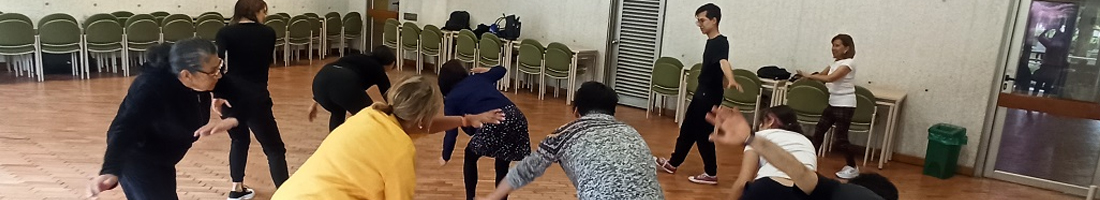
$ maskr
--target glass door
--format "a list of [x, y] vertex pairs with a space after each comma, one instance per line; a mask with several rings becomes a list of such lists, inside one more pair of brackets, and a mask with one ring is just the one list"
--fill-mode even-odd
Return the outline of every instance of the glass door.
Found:
[[1100, 83], [1100, 67], [1097, 62], [1097, 52], [1100, 48], [1100, 24], [1097, 20], [1100, 0], [1052, 1], [1020, 0], [1014, 25], [1009, 31], [1013, 32], [1001, 90], [997, 97], [997, 106], [990, 152], [984, 172], [988, 177], [1085, 196], [1090, 185], [1100, 185], [1100, 168]]

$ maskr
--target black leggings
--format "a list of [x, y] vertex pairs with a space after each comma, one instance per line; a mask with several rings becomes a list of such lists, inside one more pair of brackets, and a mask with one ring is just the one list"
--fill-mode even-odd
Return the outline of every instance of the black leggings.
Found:
[[[466, 148], [464, 156], [463, 170], [466, 193], [466, 200], [473, 200], [475, 196], [478, 179], [477, 161], [483, 156], [474, 153], [471, 148]], [[500, 159], [495, 159], [495, 168], [496, 172], [495, 185], [499, 185], [508, 172], [511, 161]], [[503, 199], [507, 200], [507, 195]]]
[[834, 124], [836, 128], [834, 131], [835, 134], [834, 139], [835, 144], [839, 147], [841, 152], [845, 157], [847, 166], [855, 167], [856, 166], [853, 154], [858, 150], [849, 142], [848, 135], [850, 126], [855, 109], [854, 107], [840, 107], [828, 106], [823, 112], [820, 121], [816, 124], [814, 137], [812, 141], [816, 149], [820, 149], [825, 138], [825, 134]]
[[699, 88], [693, 97], [691, 102], [688, 107], [676, 143], [674, 151], [668, 162], [674, 166], [678, 166], [684, 162], [688, 153], [691, 149], [693, 145], [697, 145], [704, 164], [704, 170], [707, 175], [713, 176], [717, 176], [717, 167], [714, 143], [709, 140], [709, 136], [714, 130], [714, 126], [705, 120], [705, 116], [709, 113], [713, 106], [720, 105], [723, 95], [722, 90], [714, 90], [709, 92], [705, 92], [704, 88]]
[[322, 107], [331, 113], [329, 124], [330, 132], [346, 121], [346, 113], [355, 114], [368, 106], [373, 102], [362, 87], [361, 79], [356, 76], [354, 71], [342, 68], [338, 68], [333, 65], [327, 65], [315, 76], [313, 84], [313, 92], [314, 100]]
[[254, 133], [264, 152], [267, 157], [271, 177], [276, 187], [278, 187], [287, 180], [289, 176], [286, 159], [285, 160], [286, 149], [279, 132], [278, 127], [271, 110], [272, 102], [269, 97], [259, 102], [244, 102], [235, 105], [241, 106], [241, 111], [237, 117], [240, 124], [236, 127], [228, 131], [231, 139], [231, 148], [229, 157], [230, 167], [230, 174], [233, 182], [243, 182], [249, 149], [251, 141], [249, 131], [250, 130]]
[[[768, 177], [758, 179], [751, 182], [746, 185], [741, 197], [742, 200], [753, 200], [757, 199], [776, 200], [801, 200], [832, 199], [833, 194], [842, 183], [823, 176], [817, 173], [817, 183], [815, 187], [811, 189], [811, 193], [807, 194], [797, 185], [792, 185], [791, 187], [785, 186]], [[866, 198], [857, 198], [861, 200]]]

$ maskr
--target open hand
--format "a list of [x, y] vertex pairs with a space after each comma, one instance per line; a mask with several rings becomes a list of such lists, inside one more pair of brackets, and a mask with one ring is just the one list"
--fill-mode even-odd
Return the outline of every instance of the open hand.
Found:
[[317, 104], [316, 103], [312, 103], [308, 110], [308, 121], [312, 123], [317, 116], [318, 114]]
[[235, 118], [228, 118], [216, 122], [212, 122], [205, 125], [198, 130], [195, 131], [194, 136], [197, 137], [204, 136], [208, 136], [217, 133], [225, 132], [230, 129], [236, 127], [238, 124], [238, 120]]
[[225, 105], [225, 107], [232, 108], [232, 106], [226, 99], [218, 98], [212, 98], [212, 104], [211, 108], [214, 112], [220, 116], [224, 114], [222, 112], [223, 108], [222, 105]]
[[467, 115], [463, 116], [467, 121], [471, 127], [477, 128], [481, 128], [485, 124], [498, 124], [505, 120], [505, 115], [501, 109], [495, 109], [486, 112], [474, 115]]
[[709, 139], [714, 142], [723, 144], [736, 146], [743, 145], [750, 133], [751, 129], [746, 120], [739, 111], [729, 108], [716, 106], [706, 115], [706, 120], [714, 124], [716, 129], [714, 133], [710, 135]]
[[103, 174], [105, 175], [100, 175], [94, 178], [89, 182], [86, 193], [86, 198], [93, 199], [97, 198], [99, 193], [109, 190], [113, 189], [118, 186], [118, 177], [114, 175], [110, 174]]
[[736, 89], [739, 92], [744, 92], [741, 85], [739, 84], [735, 81], [730, 81], [732, 82], [728, 83], [726, 87], [727, 89], [732, 88]]
[[470, 70], [472, 74], [473, 73], [484, 73], [490, 71], [490, 68], [480, 67], [475, 67]]

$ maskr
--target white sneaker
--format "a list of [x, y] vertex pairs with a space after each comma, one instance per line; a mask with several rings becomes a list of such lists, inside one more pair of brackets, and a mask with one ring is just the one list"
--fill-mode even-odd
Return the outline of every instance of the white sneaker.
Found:
[[840, 171], [836, 172], [836, 176], [839, 178], [844, 179], [851, 179], [856, 177], [860, 174], [858, 168], [849, 166], [845, 166], [845, 167], [840, 170]]

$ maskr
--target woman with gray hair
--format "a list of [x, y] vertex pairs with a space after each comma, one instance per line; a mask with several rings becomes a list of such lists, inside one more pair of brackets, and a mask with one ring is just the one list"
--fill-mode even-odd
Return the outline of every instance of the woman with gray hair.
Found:
[[216, 54], [216, 47], [209, 41], [198, 39], [187, 39], [172, 45], [153, 46], [148, 53], [150, 61], [145, 63], [144, 72], [133, 81], [107, 132], [107, 145], [101, 170], [98, 176], [88, 184], [88, 197], [96, 197], [101, 191], [111, 190], [121, 183], [127, 199], [147, 199], [168, 200], [177, 199], [175, 176], [175, 166], [199, 137], [225, 131], [238, 125], [238, 121], [232, 117], [210, 122], [210, 92], [221, 77], [219, 67], [222, 61]]

